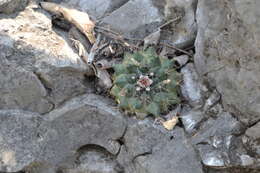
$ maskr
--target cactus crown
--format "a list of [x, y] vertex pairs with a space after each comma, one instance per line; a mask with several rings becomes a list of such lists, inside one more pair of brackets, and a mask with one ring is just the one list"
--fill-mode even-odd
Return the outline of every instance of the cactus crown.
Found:
[[122, 64], [118, 64], [114, 66], [115, 72], [113, 78], [113, 86], [110, 93], [114, 96], [120, 107], [132, 113], [136, 113], [138, 115], [142, 115], [151, 114], [158, 117], [160, 113], [167, 111], [170, 105], [177, 104], [180, 100], [177, 94], [180, 80], [180, 75], [173, 67], [173, 61], [163, 57], [159, 57], [153, 49], [151, 47], [145, 51], [139, 51], [132, 54], [126, 53]]

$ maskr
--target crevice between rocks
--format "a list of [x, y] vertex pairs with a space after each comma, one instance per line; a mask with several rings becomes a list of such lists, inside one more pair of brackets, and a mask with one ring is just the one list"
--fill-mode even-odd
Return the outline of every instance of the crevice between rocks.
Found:
[[152, 149], [151, 151], [145, 152], [137, 155], [133, 157], [132, 162], [135, 163], [136, 159], [139, 157], [143, 156], [152, 155]]
[[55, 108], [55, 103], [52, 102], [48, 97], [49, 97], [51, 92], [52, 92], [52, 89], [48, 87], [48, 85], [46, 81], [41, 77], [41, 75], [36, 72], [33, 72], [33, 73], [37, 78], [45, 89], [47, 93], [48, 94], [44, 97], [48, 102], [49, 103], [52, 105], [52, 108], [48, 111], [44, 113], [41, 114], [44, 115], [54, 110]]
[[128, 128], [127, 123], [123, 132], [122, 136], [115, 140], [117, 142], [120, 144], [120, 147], [117, 153], [116, 152], [116, 156], [117, 158], [119, 154], [120, 154], [122, 146], [125, 145], [125, 138], [124, 138]]

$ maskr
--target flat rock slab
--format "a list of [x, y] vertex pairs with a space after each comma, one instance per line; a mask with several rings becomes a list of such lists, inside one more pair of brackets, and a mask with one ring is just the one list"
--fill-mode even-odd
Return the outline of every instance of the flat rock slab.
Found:
[[227, 168], [232, 166], [236, 166], [240, 165], [241, 161], [240, 156], [241, 156], [247, 153], [243, 147], [240, 135], [244, 130], [244, 126], [238, 121], [229, 113], [223, 112], [219, 114], [217, 119], [213, 119], [211, 118], [207, 121], [200, 127], [200, 131], [192, 136], [192, 141], [194, 145], [198, 149], [202, 159], [203, 164], [209, 167]]
[[159, 6], [162, 7], [164, 3], [159, 2], [159, 3], [154, 0], [130, 0], [124, 5], [103, 19], [102, 18], [102, 23], [103, 23], [112, 29], [120, 33], [125, 36], [135, 38], [141, 39], [148, 35], [156, 29], [162, 22], [164, 17], [162, 12]]
[[133, 125], [129, 127], [125, 135], [125, 147], [130, 159], [135, 163], [136, 172], [160, 173], [178, 173], [182, 172], [189, 173], [202, 173], [202, 166], [200, 160], [197, 156], [195, 151], [190, 143], [186, 137], [183, 129], [176, 127], [172, 132], [168, 132], [164, 129], [154, 126], [151, 122], [144, 120]]
[[24, 9], [26, 6], [28, 2], [28, 0], [1, 0], [0, 3], [0, 13], [4, 13], [9, 14], [16, 12], [17, 12]]
[[101, 173], [120, 173], [124, 172], [123, 168], [120, 167], [113, 157], [110, 156], [109, 153], [103, 152], [101, 152], [93, 148], [92, 150], [91, 148], [86, 151], [82, 151], [79, 157], [78, 158], [76, 166], [74, 165], [73, 164], [72, 168], [68, 168], [62, 169], [62, 172], [67, 173], [74, 173], [85, 172], [90, 173], [94, 172]]
[[235, 113], [238, 118], [245, 123], [252, 124], [256, 122], [260, 119], [260, 90], [259, 86], [260, 80], [260, 64], [259, 57], [260, 53], [259, 49], [260, 27], [260, 21], [258, 17], [260, 14], [258, 7], [260, 6], [260, 1], [256, 0], [238, 0], [234, 1], [216, 0], [202, 0], [198, 2], [197, 14], [198, 28], [198, 34], [195, 45], [196, 49], [195, 62], [196, 67], [200, 75], [208, 78], [211, 85], [216, 87], [222, 96], [222, 101], [226, 110]]
[[[36, 112], [43, 113], [47, 112], [53, 109], [53, 104], [46, 99], [47, 95], [47, 92], [41, 82], [36, 75], [32, 72], [24, 69], [17, 65], [10, 63], [2, 56], [3, 52], [0, 55], [0, 96], [1, 94], [0, 101], [0, 109], [22, 109]], [[0, 49], [5, 49], [3, 45], [0, 44]]]
[[195, 144], [204, 143], [202, 142], [207, 142], [207, 140], [215, 135], [224, 136], [234, 135], [238, 135], [243, 132], [244, 128], [244, 126], [231, 115], [231, 114], [227, 112], [223, 112], [219, 114], [217, 119], [215, 120], [211, 118], [206, 122], [203, 125], [197, 134], [192, 137], [192, 142]]
[[183, 77], [183, 82], [181, 86], [181, 92], [183, 96], [188, 102], [190, 105], [194, 106], [194, 107], [203, 105], [205, 92], [207, 91], [207, 89], [203, 84], [201, 80], [198, 75], [193, 63], [188, 63], [186, 66], [181, 69], [181, 73]]
[[65, 0], [61, 2], [63, 3], [63, 4], [71, 6], [87, 13], [92, 17], [93, 17], [96, 19], [98, 19], [102, 17], [107, 14], [111, 13], [114, 9], [115, 10], [130, 0], [95, 0], [93, 3], [93, 0]]
[[36, 156], [40, 153], [40, 142], [37, 136], [38, 127], [42, 121], [41, 117], [37, 113], [33, 113], [20, 111], [7, 111], [1, 110], [0, 113], [0, 161], [1, 159], [0, 166], [0, 172], [14, 172], [19, 171], [29, 164], [34, 161]]
[[[161, 29], [165, 31], [162, 32], [161, 38], [163, 41], [180, 48], [188, 48], [188, 47], [193, 45], [196, 37], [197, 28], [196, 19], [195, 21], [196, 15], [195, 17], [196, 5], [197, 1], [195, 0], [165, 0], [164, 13], [166, 21], [173, 20], [173, 22], [167, 25], [169, 26], [166, 27], [171, 27], [173, 29], [169, 31], [168, 32], [165, 28]], [[163, 1], [157, 1], [162, 4], [163, 4]]]
[[46, 163], [55, 166], [62, 163], [69, 158], [74, 158], [77, 150], [82, 146], [95, 144], [104, 148], [109, 152], [114, 155], [119, 151], [120, 147], [119, 143], [115, 141], [122, 136], [126, 128], [124, 119], [119, 112], [112, 108], [109, 103], [110, 101], [95, 95], [86, 95], [70, 100], [60, 108], [53, 111], [44, 117], [42, 117], [38, 114], [34, 113], [19, 111], [0, 111], [0, 149], [0, 171], [7, 172], [14, 172], [22, 170], [25, 167], [35, 162], [40, 163]]
[[260, 154], [260, 122], [258, 122], [258, 123], [251, 127], [247, 129], [244, 136], [243, 137], [243, 142], [247, 149], [252, 153], [254, 153], [254, 155], [259, 156]]
[[53, 111], [44, 117], [46, 121], [40, 126], [40, 134], [43, 140], [44, 146], [48, 148], [40, 157], [51, 163], [61, 163], [66, 157], [71, 155], [78, 149], [82, 146], [89, 144], [94, 144], [103, 147], [111, 153], [115, 154], [120, 150], [120, 146], [116, 140], [123, 136], [126, 126], [124, 119], [120, 113], [114, 109], [109, 105], [111, 101], [99, 96], [90, 94], [91, 95], [86, 95], [73, 99], [68, 102], [63, 106]]
[[86, 79], [85, 74], [90, 68], [85, 64], [69, 44], [66, 34], [60, 30], [54, 31], [52, 27], [50, 16], [46, 12], [41, 9], [35, 9], [32, 3], [23, 11], [13, 18], [0, 14], [0, 60], [1, 71], [4, 76], [0, 78], [2, 90], [0, 91], [2, 96], [0, 100], [0, 108], [14, 108], [43, 113], [49, 112], [53, 107], [57, 107], [65, 101], [76, 96], [91, 92], [93, 91], [93, 85]]

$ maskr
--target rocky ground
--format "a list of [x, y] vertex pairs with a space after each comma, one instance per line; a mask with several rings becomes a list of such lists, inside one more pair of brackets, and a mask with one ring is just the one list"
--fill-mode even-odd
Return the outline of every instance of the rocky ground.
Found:
[[141, 40], [150, 34], [157, 31], [166, 21], [173, 20], [166, 28], [162, 28], [158, 45], [170, 45], [176, 49], [161, 46], [164, 51], [177, 60], [183, 78], [181, 92], [184, 99], [180, 115], [180, 123], [170, 132], [154, 122], [152, 118], [141, 120], [126, 115], [118, 109], [114, 100], [98, 93], [95, 80], [85, 75], [89, 69], [69, 43], [66, 32], [52, 26], [52, 16], [38, 6], [39, 0], [0, 0], [0, 172], [27, 173], [188, 173], [255, 173], [260, 172], [260, 41], [260, 1], [256, 0], [99, 0], [53, 0], [52, 2], [61, 3], [88, 13], [93, 20], [119, 33], [124, 37]]

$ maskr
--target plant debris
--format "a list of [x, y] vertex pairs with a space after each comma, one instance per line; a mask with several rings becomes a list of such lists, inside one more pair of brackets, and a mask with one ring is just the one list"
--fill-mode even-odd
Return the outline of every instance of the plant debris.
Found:
[[170, 130], [172, 130], [176, 125], [179, 121], [179, 117], [177, 116], [173, 116], [172, 119], [162, 122], [161, 122], [165, 129]]
[[94, 31], [95, 23], [91, 20], [90, 19], [88, 14], [72, 8], [65, 7], [59, 4], [48, 2], [41, 2], [40, 4], [42, 8], [54, 14], [61, 15], [68, 21], [75, 25], [88, 39], [91, 43], [92, 44], [96, 43], [95, 42], [95, 40]]

